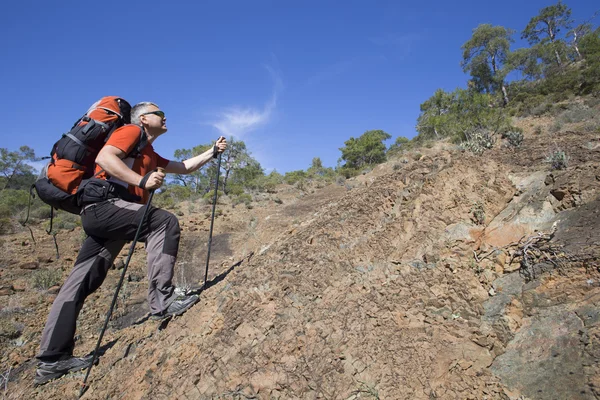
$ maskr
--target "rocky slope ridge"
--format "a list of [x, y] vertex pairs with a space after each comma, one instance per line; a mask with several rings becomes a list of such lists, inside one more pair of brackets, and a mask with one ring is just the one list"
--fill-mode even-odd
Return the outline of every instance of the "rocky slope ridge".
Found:
[[[340, 186], [332, 185], [298, 197], [298, 191], [279, 191], [277, 202], [266, 199], [250, 210], [220, 206], [225, 213], [217, 219], [209, 286], [201, 292], [201, 301], [181, 317], [162, 324], [144, 319], [144, 259], [140, 244], [98, 366], [94, 367], [84, 399], [320, 398], [333, 399], [379, 398], [384, 399], [594, 399], [600, 397], [600, 164], [598, 135], [573, 129], [549, 135], [528, 133], [520, 149], [511, 149], [499, 145], [478, 158], [447, 144], [408, 153]], [[50, 263], [53, 245], [37, 231], [35, 247], [27, 232], [3, 238], [1, 284], [5, 324], [21, 324], [20, 337], [2, 337], [2, 372], [10, 371], [5, 398], [76, 399], [83, 374], [73, 374], [35, 389], [32, 380], [37, 339], [56, 288], [32, 293], [27, 282], [34, 268], [68, 271], [80, 242], [78, 229], [61, 237], [64, 258]], [[203, 274], [208, 220], [197, 211], [181, 218], [183, 227], [179, 282], [200, 282]], [[88, 300], [80, 318], [77, 354], [92, 351], [119, 272], [114, 270], [101, 289]], [[571, 156], [567, 170], [551, 171], [545, 160], [551, 143]]]

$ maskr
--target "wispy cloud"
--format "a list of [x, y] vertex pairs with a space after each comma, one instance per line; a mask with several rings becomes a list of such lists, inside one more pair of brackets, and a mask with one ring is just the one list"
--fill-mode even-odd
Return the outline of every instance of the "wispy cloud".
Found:
[[308, 86], [317, 84], [322, 82], [333, 78], [343, 73], [349, 69], [353, 65], [354, 61], [353, 59], [349, 60], [344, 60], [327, 66], [318, 71], [315, 75], [311, 76], [306, 82]]
[[279, 73], [266, 64], [265, 67], [273, 78], [274, 86], [271, 97], [262, 108], [248, 107], [230, 107], [217, 113], [216, 120], [210, 124], [222, 134], [227, 137], [233, 136], [239, 139], [241, 139], [249, 133], [257, 128], [266, 124], [270, 121], [276, 108], [279, 94], [283, 87], [282, 79]]
[[390, 46], [400, 50], [399, 53], [404, 56], [409, 55], [414, 45], [417, 41], [421, 39], [420, 35], [416, 33], [401, 34], [395, 33], [389, 33], [381, 35], [368, 38], [372, 43], [378, 46]]

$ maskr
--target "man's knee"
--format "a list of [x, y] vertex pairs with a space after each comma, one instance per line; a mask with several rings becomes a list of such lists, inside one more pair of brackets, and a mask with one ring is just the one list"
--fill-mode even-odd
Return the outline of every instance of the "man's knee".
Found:
[[179, 241], [180, 231], [180, 227], [179, 222], [176, 216], [168, 211], [162, 210], [165, 214], [164, 216], [166, 227], [167, 237], [176, 237]]
[[156, 211], [157, 215], [156, 216], [159, 221], [161, 228], [164, 229], [164, 243], [163, 252], [173, 256], [177, 256], [177, 254], [180, 236], [180, 226], [177, 217], [173, 214], [165, 210], [157, 209]]

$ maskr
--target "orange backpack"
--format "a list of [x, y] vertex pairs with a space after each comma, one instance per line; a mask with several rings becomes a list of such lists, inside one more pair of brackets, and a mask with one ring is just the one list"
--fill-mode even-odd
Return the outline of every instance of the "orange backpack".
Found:
[[82, 180], [91, 178], [94, 173], [96, 156], [114, 130], [130, 122], [131, 105], [121, 97], [107, 96], [94, 103], [82, 117], [77, 120], [69, 132], [64, 134], [54, 145], [51, 152], [51, 160], [34, 185], [40, 199], [55, 208], [78, 214], [81, 208], [78, 203], [77, 192]]

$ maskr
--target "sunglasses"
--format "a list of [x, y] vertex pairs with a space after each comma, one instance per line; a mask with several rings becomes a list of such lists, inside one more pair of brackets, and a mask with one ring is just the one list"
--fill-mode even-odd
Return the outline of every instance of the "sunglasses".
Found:
[[165, 113], [164, 112], [159, 110], [160, 111], [153, 111], [140, 114], [140, 116], [144, 115], [153, 114], [158, 116], [162, 119], [166, 118], [165, 117]]

